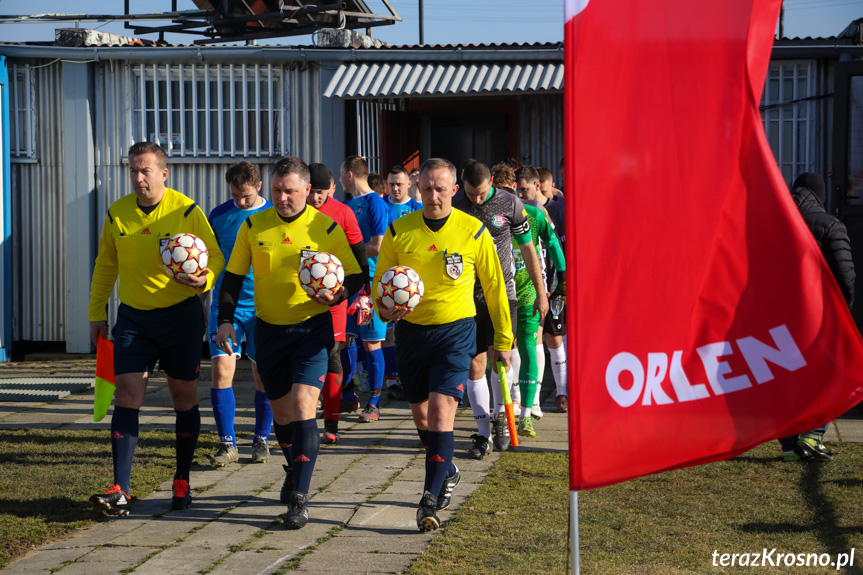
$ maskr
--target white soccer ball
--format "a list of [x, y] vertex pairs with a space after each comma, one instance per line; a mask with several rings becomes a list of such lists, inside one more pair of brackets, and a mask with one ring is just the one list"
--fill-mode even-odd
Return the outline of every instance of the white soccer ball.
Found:
[[383, 273], [377, 287], [377, 295], [386, 309], [414, 309], [420, 302], [424, 294], [424, 283], [415, 270], [406, 266], [394, 266]]
[[206, 268], [208, 263], [208, 252], [205, 243], [195, 235], [187, 233], [180, 233], [171, 237], [161, 249], [161, 259], [164, 266], [171, 275], [182, 278], [191, 275], [198, 275], [200, 271]]
[[344, 269], [339, 259], [334, 255], [324, 252], [317, 252], [312, 255], [302, 259], [298, 272], [300, 283], [303, 289], [309, 296], [324, 295], [331, 295], [342, 286], [344, 281]]

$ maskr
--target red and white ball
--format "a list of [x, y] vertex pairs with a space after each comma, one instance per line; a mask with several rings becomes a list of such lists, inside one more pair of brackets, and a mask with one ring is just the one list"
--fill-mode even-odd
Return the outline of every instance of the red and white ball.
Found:
[[394, 266], [383, 273], [377, 287], [377, 295], [386, 309], [414, 309], [420, 302], [424, 294], [424, 283], [416, 271], [406, 266]]
[[208, 266], [208, 251], [204, 241], [192, 234], [186, 233], [182, 233], [172, 236], [161, 250], [161, 258], [164, 266], [170, 274], [176, 277], [186, 277], [190, 275], [197, 275]]
[[298, 272], [300, 284], [305, 292], [310, 296], [334, 294], [344, 283], [344, 269], [339, 259], [334, 255], [324, 252], [318, 252], [313, 255], [302, 259]]

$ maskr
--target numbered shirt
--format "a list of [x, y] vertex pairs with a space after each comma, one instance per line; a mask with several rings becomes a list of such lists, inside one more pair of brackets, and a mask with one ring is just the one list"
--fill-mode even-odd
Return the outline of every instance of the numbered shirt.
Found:
[[[90, 322], [107, 320], [106, 305], [116, 282], [119, 277], [118, 295], [121, 302], [135, 309], [148, 310], [169, 307], [210, 289], [223, 269], [225, 260], [205, 215], [193, 200], [174, 190], [166, 188], [163, 198], [152, 212], [146, 214], [137, 206], [137, 196], [133, 193], [119, 199], [110, 206], [104, 222], [99, 242], [99, 251], [94, 268], [88, 312]], [[208, 250], [208, 268], [211, 273], [206, 276], [207, 282], [203, 289], [199, 290], [177, 283], [162, 264], [160, 246], [170, 237], [180, 233], [191, 233], [203, 240]]]
[[249, 217], [238, 233], [227, 271], [239, 275], [245, 275], [251, 266], [255, 284], [254, 296], [256, 316], [269, 323], [279, 325], [290, 325], [302, 322], [318, 314], [328, 312], [329, 308], [310, 299], [299, 283], [298, 270], [302, 257], [313, 252], [326, 252], [334, 255], [343, 263], [345, 276], [361, 272], [359, 265], [353, 255], [344, 232], [334, 220], [307, 205], [301, 215], [289, 223], [282, 220], [274, 208], [268, 208]]
[[485, 296], [495, 331], [495, 349], [506, 350], [511, 348], [513, 338], [504, 277], [492, 237], [480, 221], [457, 210], [452, 210], [445, 224], [435, 233], [426, 226], [421, 211], [413, 212], [399, 218], [390, 224], [384, 237], [379, 258], [379, 266], [372, 283], [374, 290], [383, 272], [395, 265], [403, 265], [414, 269], [421, 277], [425, 286], [424, 298], [415, 309], [402, 320], [419, 325], [439, 325], [475, 316], [476, 310], [473, 295], [477, 277]]

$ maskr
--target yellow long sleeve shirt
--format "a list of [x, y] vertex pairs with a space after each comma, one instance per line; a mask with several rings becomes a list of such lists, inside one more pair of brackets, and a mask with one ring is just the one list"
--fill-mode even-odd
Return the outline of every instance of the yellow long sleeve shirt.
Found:
[[[92, 279], [88, 313], [90, 321], [107, 320], [106, 305], [119, 276], [119, 300], [134, 309], [145, 310], [169, 307], [197, 294], [211, 289], [224, 267], [225, 261], [212, 230], [202, 210], [189, 197], [167, 187], [164, 196], [153, 212], [146, 214], [138, 207], [136, 194], [130, 194], [114, 202], [109, 208], [102, 230]], [[203, 240], [208, 250], [208, 268], [210, 272], [206, 277], [207, 283], [200, 291], [174, 281], [162, 264], [160, 250], [161, 244], [177, 233], [191, 233]]]
[[408, 266], [416, 271], [424, 282], [425, 292], [421, 303], [401, 321], [422, 325], [444, 324], [476, 315], [473, 293], [476, 277], [480, 280], [495, 330], [494, 348], [502, 352], [511, 349], [513, 338], [507, 292], [502, 270], [492, 237], [479, 220], [453, 208], [441, 230], [434, 232], [426, 226], [421, 211], [409, 213], [392, 222], [384, 236], [372, 285], [374, 294], [381, 275], [389, 268], [396, 265]]
[[228, 272], [238, 275], [246, 275], [251, 267], [254, 276], [256, 316], [268, 323], [278, 325], [291, 325], [299, 323], [319, 314], [328, 312], [329, 308], [310, 299], [299, 282], [298, 269], [304, 253], [323, 252], [335, 255], [342, 263], [345, 276], [361, 272], [344, 232], [332, 218], [308, 205], [295, 221], [284, 222], [274, 207], [252, 214], [240, 228], [227, 268]]

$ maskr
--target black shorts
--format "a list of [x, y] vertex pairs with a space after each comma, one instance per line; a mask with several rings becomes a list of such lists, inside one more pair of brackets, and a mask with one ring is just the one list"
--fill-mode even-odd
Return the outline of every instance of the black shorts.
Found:
[[566, 335], [566, 309], [564, 308], [556, 318], [552, 316], [551, 311], [547, 314], [543, 325], [544, 333], [556, 336], [562, 336]]
[[[493, 347], [495, 331], [489, 312], [486, 301], [479, 302], [475, 301], [476, 307], [476, 311], [475, 322], [477, 327], [476, 332], [476, 341], [474, 357], [487, 352], [489, 347]], [[512, 334], [515, 335], [517, 324], [517, 301], [508, 301], [510, 311]]]
[[396, 357], [400, 376], [408, 402], [413, 404], [425, 401], [432, 391], [461, 399], [464, 393], [464, 385], [467, 379], [471, 360], [471, 353], [476, 336], [476, 325], [472, 317], [445, 324], [433, 325], [417, 325], [404, 320], [397, 322], [395, 328], [395, 335], [399, 343], [396, 347]]
[[329, 354], [334, 345], [334, 337], [331, 313], [319, 314], [297, 324], [287, 325], [274, 325], [257, 318], [254, 335], [256, 343], [257, 367], [268, 399], [277, 400], [290, 392], [294, 383], [306, 384], [321, 389], [327, 372]]
[[121, 303], [118, 308], [117, 320], [112, 330], [114, 341], [114, 371], [116, 375], [128, 373], [152, 373], [157, 360], [162, 370], [171, 378], [188, 381], [197, 380], [199, 376], [202, 345], [206, 324], [202, 302], [197, 296], [193, 296], [171, 307], [148, 310], [140, 310]]

